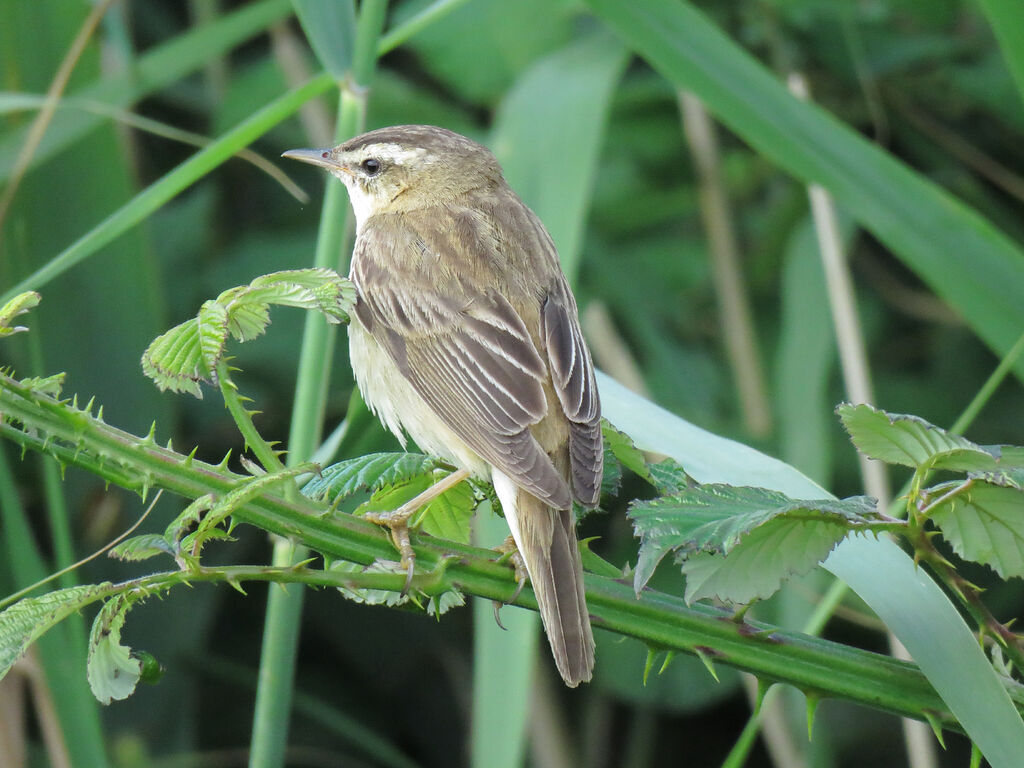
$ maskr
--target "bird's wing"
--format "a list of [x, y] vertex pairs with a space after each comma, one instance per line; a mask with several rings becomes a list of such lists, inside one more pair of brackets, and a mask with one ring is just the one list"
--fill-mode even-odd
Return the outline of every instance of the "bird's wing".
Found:
[[524, 489], [550, 505], [564, 510], [571, 506], [570, 488], [528, 429], [545, 417], [547, 405], [543, 387], [548, 369], [536, 349], [522, 318], [503, 296], [491, 289], [469, 295], [455, 278], [440, 287], [414, 270], [403, 271], [401, 280], [393, 279], [394, 261], [384, 249], [418, 247], [413, 237], [403, 244], [401, 234], [393, 233], [386, 244], [367, 229], [360, 236], [351, 274], [359, 292], [356, 315], [368, 332], [386, 349], [404, 377], [435, 413], [474, 451]]
[[553, 386], [570, 426], [569, 444], [572, 486], [574, 495], [582, 504], [593, 506], [599, 501], [603, 468], [603, 439], [600, 424], [600, 407], [592, 360], [582, 336], [575, 301], [563, 278], [559, 276], [557, 283], [551, 288], [544, 302], [541, 316], [542, 336], [548, 359]]

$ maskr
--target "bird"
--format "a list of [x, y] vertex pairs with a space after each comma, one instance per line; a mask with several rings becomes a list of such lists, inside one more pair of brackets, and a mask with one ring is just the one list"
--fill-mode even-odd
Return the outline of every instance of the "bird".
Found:
[[[569, 688], [592, 679], [595, 645], [585, 597], [573, 506], [594, 507], [599, 501], [603, 468], [600, 404], [592, 359], [580, 327], [576, 300], [562, 271], [554, 243], [541, 221], [510, 187], [495, 156], [486, 147], [458, 133], [436, 126], [401, 125], [369, 131], [332, 148], [289, 150], [283, 156], [322, 167], [346, 185], [357, 225], [349, 277], [358, 293], [348, 337], [352, 370], [365, 403], [405, 446], [406, 434], [424, 451], [458, 468], [434, 494], [471, 475], [492, 483], [534, 593], [558, 672]], [[395, 539], [404, 556], [412, 556], [407, 530]]]

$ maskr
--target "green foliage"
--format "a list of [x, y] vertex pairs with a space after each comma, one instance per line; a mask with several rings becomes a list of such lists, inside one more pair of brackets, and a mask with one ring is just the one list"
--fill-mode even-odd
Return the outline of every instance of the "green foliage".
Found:
[[25, 326], [10, 326], [16, 317], [27, 312], [39, 304], [41, 297], [37, 292], [25, 292], [14, 297], [0, 308], [0, 338], [16, 333], [27, 331]]
[[[584, 553], [594, 617], [639, 639], [601, 638], [597, 679], [579, 694], [585, 710], [612, 712], [609, 728], [570, 734], [569, 742], [624, 763], [664, 762], [693, 747], [689, 735], [630, 712], [710, 710], [728, 690], [696, 686], [679, 660], [640, 689], [644, 655], [669, 648], [848, 697], [853, 678], [871, 679], [886, 707], [950, 726], [947, 704], [995, 766], [1017, 766], [1021, 721], [974, 635], [919, 596], [931, 576], [943, 582], [1006, 677], [1020, 677], [1022, 658], [1007, 617], [1021, 614], [1021, 451], [995, 442], [1023, 443], [1019, 389], [1000, 387], [984, 404], [969, 441], [913, 417], [861, 409], [850, 414], [858, 444], [913, 473], [904, 520], [877, 524], [902, 535], [919, 568], [883, 538], [844, 541], [827, 561], [904, 640], [931, 683], [875, 658], [844, 677], [844, 661], [856, 650], [826, 645], [822, 658], [784, 654], [805, 640], [790, 637], [759, 667], [747, 655], [772, 644], [751, 638], [732, 646], [716, 613], [699, 639], [682, 641], [701, 605], [654, 619], [682, 586], [677, 568], [661, 568], [638, 599], [612, 592], [636, 558], [621, 511], [638, 494], [637, 508], [676, 506], [665, 537], [687, 570], [686, 594], [756, 595], [749, 574], [766, 558], [767, 586], [801, 568], [840, 533], [837, 518], [805, 518], [751, 487], [780, 490], [795, 503], [860, 492], [853, 453], [827, 417], [842, 397], [824, 281], [802, 181], [827, 185], [844, 210], [844, 232], [879, 403], [948, 425], [1021, 330], [1022, 130], [1019, 4], [1001, 1], [740, 3], [397, 0], [358, 3], [364, 33], [358, 55], [352, 2], [151, 3], [145, 15], [111, 6], [58, 96], [87, 110], [56, 109], [31, 152], [32, 111], [7, 111], [0, 131], [0, 189], [19, 188], [0, 227], [1, 302], [46, 283], [45, 300], [29, 323], [38, 334], [15, 333], [15, 315], [0, 318], [0, 433], [22, 450], [0, 482], [1, 586], [10, 592], [94, 548], [82, 535], [102, 528], [111, 508], [131, 514], [133, 496], [165, 486], [189, 505], [162, 533], [142, 533], [116, 548], [124, 562], [93, 563], [83, 578], [119, 580], [140, 567], [135, 560], [169, 553], [183, 570], [163, 576], [235, 584], [241, 577], [199, 560], [201, 544], [228, 537], [233, 525], [252, 521], [288, 542], [306, 542], [352, 572], [317, 571], [308, 564], [245, 577], [368, 590], [395, 597], [404, 581], [385, 536], [348, 514], [326, 514], [291, 486], [299, 476], [260, 481], [199, 459], [237, 453], [230, 418], [261, 465], [249, 473], [274, 478], [296, 390], [307, 415], [291, 420], [289, 464], [313, 456], [321, 425], [342, 422], [339, 456], [378, 455], [395, 449], [354, 403], [343, 346], [324, 333], [306, 352], [322, 369], [296, 377], [299, 313], [231, 359], [262, 412], [257, 433], [223, 349], [228, 335], [259, 334], [266, 312], [206, 305], [163, 352], [171, 390], [194, 392], [213, 379], [233, 405], [164, 397], [137, 375], [145, 343], [225, 286], [305, 264], [345, 262], [344, 191], [331, 179], [333, 201], [316, 236], [318, 204], [296, 205], [274, 182], [229, 159], [246, 147], [270, 156], [327, 135], [311, 99], [347, 104], [341, 135], [390, 123], [433, 122], [492, 145], [510, 179], [552, 231], [583, 310], [597, 303], [610, 318], [637, 376], [665, 411], [601, 381], [603, 411], [659, 461], [608, 435], [602, 508], [581, 523], [595, 550]], [[521, 763], [536, 629], [474, 660], [475, 689], [439, 684], [415, 653], [443, 655], [450, 671], [466, 666], [463, 633], [361, 610], [356, 631], [338, 632], [336, 600], [307, 600], [309, 644], [329, 644], [336, 662], [298, 679], [314, 680], [339, 694], [292, 720], [295, 738], [318, 744], [342, 720], [368, 722], [396, 690], [415, 719], [392, 713], [384, 730], [416, 760], [443, 765], [468, 739], [444, 716], [473, 698], [473, 721], [496, 726], [475, 738], [476, 766]], [[74, 616], [44, 638], [41, 659], [72, 764], [102, 766], [126, 742], [143, 739], [151, 755], [236, 747], [220, 735], [246, 729], [245, 693], [232, 690], [229, 724], [216, 732], [195, 727], [221, 688], [204, 686], [199, 709], [189, 676], [173, 673], [143, 706], [124, 705], [105, 735], [94, 710], [73, 701], [70, 680], [85, 685]], [[720, 168], [763, 360], [776, 362], [765, 396], [779, 405], [777, 432], [752, 438], [740, 416], [722, 349], [725, 316], [700, 218], [703, 193], [676, 105], [677, 90], [695, 92], [732, 135], [722, 132]], [[466, 539], [469, 514], [488, 487], [461, 484], [412, 539], [421, 555], [411, 594], [428, 611], [465, 593], [506, 600], [512, 593], [509, 569], [436, 535]], [[7, 110], [38, 110], [89, 6], [70, 13], [55, 0], [0, 0]], [[189, 621], [156, 605], [132, 625], [132, 645], [157, 637], [174, 659], [256, 658], [263, 625], [224, 593], [188, 589]], [[326, 499], [383, 508], [407, 499], [447, 469], [413, 457], [338, 475]], [[889, 746], [878, 767], [897, 763], [896, 721], [838, 722], [837, 708], [820, 708], [813, 738], [824, 762], [850, 762], [845, 743]], [[216, 135], [188, 158], [189, 150], [140, 131], [124, 112]], [[786, 590], [746, 615], [789, 627], [817, 579]], [[737, 489], [717, 522], [701, 522], [691, 500], [727, 483]], [[812, 85], [812, 101], [801, 104], [783, 89], [785, 75], [801, 70]], [[139, 437], [153, 420], [176, 444], [201, 447], [190, 456]], [[722, 752], [738, 728], [701, 729], [701, 745]], [[597, 361], [605, 369], [621, 363], [585, 321]], [[324, 180], [309, 169], [290, 170], [315, 200]], [[173, 517], [165, 497], [149, 519], [158, 532]], [[830, 636], [861, 641], [865, 631], [830, 623]], [[367, 646], [386, 660], [367, 687]], [[128, 666], [120, 641], [98, 650]], [[482, 600], [474, 639], [493, 615]], [[226, 559], [250, 552], [245, 545], [217, 548]], [[287, 680], [280, 666], [261, 669], [264, 679]], [[32, 452], [60, 462], [39, 472]], [[947, 732], [951, 760], [967, 751]]]
[[352, 284], [332, 270], [320, 268], [284, 271], [258, 277], [249, 284], [224, 291], [215, 299], [204, 303], [195, 320], [182, 323], [154, 340], [146, 350], [142, 359], [143, 371], [162, 391], [187, 392], [201, 398], [200, 381], [213, 381], [215, 370], [223, 358], [225, 346], [229, 335], [239, 341], [248, 341], [263, 334], [269, 321], [269, 306], [274, 305], [289, 306], [319, 311], [332, 323], [348, 322], [350, 312], [355, 302], [355, 293]]
[[22, 656], [30, 645], [52, 627], [93, 601], [110, 587], [109, 583], [73, 587], [49, 592], [38, 596], [25, 598], [4, 609], [0, 616], [0, 678], [4, 677], [17, 660]]
[[868, 457], [891, 463], [915, 468], [919, 473], [931, 470], [947, 470], [957, 472], [990, 472], [1001, 468], [1014, 469], [1024, 468], [1024, 451], [1014, 446], [978, 445], [961, 436], [952, 434], [915, 416], [900, 414], [890, 414], [867, 405], [844, 405], [837, 407], [837, 412], [857, 448]]
[[929, 495], [937, 500], [928, 506], [930, 520], [936, 524], [959, 557], [991, 566], [1001, 578], [1024, 577], [1024, 490], [1019, 474], [1015, 480], [1005, 474], [1000, 477], [1006, 484], [973, 479], [963, 483], [942, 484], [930, 489]]
[[90, 687], [97, 700], [106, 705], [113, 700], [123, 700], [133, 693], [143, 671], [142, 662], [133, 656], [130, 648], [121, 644], [121, 632], [128, 611], [136, 600], [133, 596], [122, 594], [112, 598], [105, 603], [94, 620], [90, 636], [87, 668]]
[[741, 603], [771, 596], [789, 575], [806, 572], [826, 558], [830, 551], [850, 532], [867, 532], [878, 519], [873, 498], [858, 497], [842, 500], [797, 501], [772, 490], [715, 485], [703, 485], [651, 501], [630, 503], [629, 516], [642, 543], [633, 583], [638, 593], [646, 584], [660, 561], [668, 553], [673, 551], [687, 578], [686, 599], [690, 601], [710, 597]]
[[398, 452], [369, 454], [339, 462], [323, 469], [301, 489], [305, 495], [315, 499], [330, 499], [336, 503], [349, 497], [362, 490], [376, 491], [386, 485], [391, 485], [434, 471], [440, 464], [438, 459], [421, 454]]

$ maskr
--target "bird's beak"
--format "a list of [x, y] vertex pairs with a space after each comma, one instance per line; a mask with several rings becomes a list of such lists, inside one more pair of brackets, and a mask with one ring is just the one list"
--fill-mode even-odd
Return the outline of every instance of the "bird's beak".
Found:
[[319, 166], [331, 171], [339, 170], [348, 173], [348, 169], [337, 161], [332, 150], [328, 148], [323, 149], [299, 149], [289, 150], [281, 154], [284, 157]]

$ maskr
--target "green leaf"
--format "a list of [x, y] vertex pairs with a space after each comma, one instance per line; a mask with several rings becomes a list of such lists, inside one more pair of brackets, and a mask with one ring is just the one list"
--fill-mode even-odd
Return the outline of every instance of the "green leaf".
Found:
[[664, 555], [674, 551], [687, 577], [686, 601], [715, 596], [723, 600], [742, 603], [772, 595], [789, 575], [805, 572], [825, 559], [838, 542], [850, 531], [865, 530], [876, 517], [874, 500], [864, 496], [841, 500], [796, 501], [774, 490], [713, 484], [694, 487], [672, 496], [632, 503], [627, 511], [642, 542], [633, 586], [639, 593]]
[[478, 502], [471, 485], [467, 482], [462, 482], [448, 490], [425, 506], [416, 516], [416, 525], [424, 532], [437, 537], [451, 540], [466, 544], [470, 542], [471, 527], [470, 523]]
[[[1002, 682], [958, 610], [936, 583], [887, 537], [852, 536], [843, 540], [823, 566], [852, 587], [903, 643], [973, 740], [980, 744], [992, 768], [1017, 768], [1024, 746], [1024, 725]], [[702, 430], [623, 387], [608, 376], [597, 373], [604, 414], [628, 432], [640, 447], [668, 455], [681, 462], [699, 482], [766, 486], [795, 497], [819, 498], [827, 494], [822, 488], [790, 466], [749, 447]]]
[[228, 334], [228, 309], [216, 301], [205, 301], [201, 307], [196, 319], [201, 357], [200, 368], [203, 380], [210, 381], [211, 375], [224, 353]]
[[94, 620], [90, 635], [87, 662], [87, 677], [94, 696], [103, 704], [108, 704], [113, 700], [123, 700], [133, 693], [142, 673], [142, 663], [132, 656], [130, 648], [120, 643], [121, 631], [128, 611], [135, 600], [125, 595], [117, 595], [106, 602]]
[[0, 308], [0, 338], [29, 330], [23, 326], [17, 326], [11, 327], [11, 323], [20, 315], [26, 313], [39, 304], [41, 297], [39, 293], [32, 291], [28, 291], [15, 296]]
[[463, 594], [455, 590], [449, 590], [436, 596], [431, 596], [427, 604], [426, 609], [427, 614], [435, 617], [439, 617], [453, 608], [460, 607], [465, 605], [465, 598]]
[[[1019, 482], [1024, 479], [1020, 473], [998, 477], [1005, 485], [976, 480], [966, 483], [963, 490], [954, 494], [932, 511], [930, 518], [941, 530], [944, 537], [960, 557], [990, 566], [1004, 579], [1012, 577], [1024, 577], [1024, 491]], [[961, 485], [957, 483], [948, 483], [930, 489], [930, 496], [937, 498]]]
[[356, 298], [354, 286], [334, 270], [317, 268], [276, 272], [258, 277], [247, 285], [235, 287], [221, 293], [216, 299], [204, 302], [195, 320], [182, 323], [154, 340], [142, 357], [143, 372], [162, 390], [190, 393], [201, 398], [200, 381], [208, 381], [223, 357], [228, 334], [243, 342], [261, 335], [269, 322], [269, 305], [288, 306], [322, 312], [330, 323], [347, 322]]
[[[464, 481], [451, 488], [419, 509], [409, 522], [410, 527], [420, 529], [428, 534], [468, 544], [470, 537], [470, 521], [479, 501], [470, 483]], [[417, 475], [383, 487], [376, 491], [368, 501], [360, 506], [356, 513], [394, 511], [428, 489], [448, 474], [448, 470], [436, 470], [430, 473]]]
[[1004, 59], [1016, 82], [1019, 97], [1024, 97], [1024, 8], [1015, 0], [979, 0], [979, 3], [990, 23], [998, 41]]
[[100, 584], [78, 586], [46, 593], [37, 597], [23, 598], [0, 613], [0, 678], [1, 680], [32, 643], [53, 626], [103, 595], [111, 586], [108, 581]]
[[352, 53], [355, 34], [355, 10], [353, 0], [291, 0], [297, 15], [308, 40], [322, 66], [329, 71], [336, 80], [343, 80], [351, 63]]
[[[777, 76], [720, 31], [694, 4], [656, 0], [586, 0], [586, 5], [674, 86], [694, 92], [712, 113], [765, 158], [803, 181], [820, 183], [834, 195], [838, 205], [872, 233], [963, 317], [969, 326], [1001, 357], [1016, 341], [1024, 325], [1024, 260], [1020, 247], [994, 225], [940, 187], [816, 105], [803, 102], [791, 94]], [[1024, 373], [1024, 363], [1017, 363], [1016, 372]]]
[[[399, 592], [387, 590], [350, 587], [338, 587], [338, 591], [346, 598], [363, 604], [393, 606], [405, 604], [411, 599], [409, 594], [403, 595]], [[404, 574], [405, 570], [399, 563], [388, 561], [377, 561], [368, 566], [346, 561], [339, 560], [330, 564], [328, 568], [329, 572], [354, 573], [381, 573]]]
[[856, 447], [868, 457], [921, 470], [937, 469], [964, 472], [993, 471], [1002, 466], [1014, 466], [1020, 459], [1017, 451], [1009, 450], [1004, 457], [1002, 446], [980, 445], [931, 424], [917, 416], [888, 413], [864, 404], [858, 405], [842, 404], [836, 410]]
[[369, 454], [340, 462], [326, 468], [303, 487], [302, 494], [317, 499], [327, 497], [333, 500], [347, 498], [361, 490], [375, 491], [387, 485], [392, 485], [431, 472], [439, 466], [439, 460], [433, 457], [414, 453], [391, 452]]
[[673, 459], [669, 458], [655, 464], [648, 465], [650, 480], [661, 495], [678, 493], [697, 484], [696, 481], [686, 473], [680, 464]]
[[174, 548], [170, 546], [165, 538], [158, 534], [145, 534], [128, 538], [108, 551], [108, 556], [125, 561], [141, 561], [162, 554], [175, 555]]
[[60, 395], [66, 378], [66, 374], [62, 372], [54, 375], [42, 377], [27, 377], [18, 382], [23, 386], [35, 393], [45, 395], [57, 399]]
[[295, 307], [322, 312], [330, 323], [347, 323], [356, 301], [355, 287], [348, 279], [339, 275], [335, 270], [326, 268], [307, 268], [277, 272], [257, 277], [243, 290], [246, 303], [262, 303]]
[[615, 427], [606, 419], [602, 419], [602, 431], [606, 449], [624, 466], [642, 478], [654, 484], [644, 453], [638, 449], [629, 436]]
[[203, 368], [199, 323], [193, 319], [174, 327], [154, 340], [145, 351], [142, 358], [142, 367], [145, 375], [154, 381], [161, 391], [187, 392], [201, 399], [203, 395], [198, 383], [207, 375]]
[[620, 489], [623, 473], [622, 465], [615, 457], [608, 439], [606, 436], [603, 440], [603, 468], [601, 486], [601, 497], [615, 497]]
[[163, 535], [164, 541], [176, 549], [184, 533], [199, 523], [203, 515], [214, 506], [216, 500], [210, 493], [194, 499], [167, 527]]

